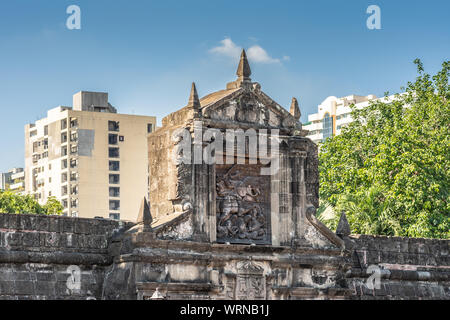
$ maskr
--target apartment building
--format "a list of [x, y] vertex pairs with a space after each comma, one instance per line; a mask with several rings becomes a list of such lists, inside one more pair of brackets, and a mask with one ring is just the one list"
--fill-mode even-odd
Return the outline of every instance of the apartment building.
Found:
[[351, 95], [344, 97], [338, 98], [334, 96], [331, 96], [325, 99], [318, 107], [318, 112], [310, 115], [308, 115], [308, 123], [303, 124], [303, 128], [309, 131], [307, 137], [314, 141], [316, 143], [322, 142], [329, 137], [340, 134], [342, 127], [353, 121], [351, 117], [351, 110], [350, 105], [354, 104], [358, 108], [362, 108], [368, 105], [373, 100], [378, 98], [372, 94], [367, 96]]
[[310, 115], [308, 115], [308, 123], [303, 124], [303, 128], [309, 131], [307, 137], [314, 141], [316, 144], [324, 141], [329, 137], [340, 134], [342, 128], [352, 122], [351, 111], [350, 105], [354, 104], [357, 108], [361, 109], [367, 107], [372, 102], [379, 100], [385, 103], [389, 103], [397, 99], [396, 95], [392, 95], [378, 99], [376, 96], [371, 94], [367, 96], [350, 95], [345, 97], [338, 98], [334, 96], [331, 96], [325, 99], [318, 107], [318, 112]]
[[82, 91], [73, 95], [73, 107], [60, 106], [47, 112], [47, 117], [25, 126], [25, 193], [32, 195], [43, 205], [49, 197], [54, 196], [61, 202], [64, 208], [64, 215], [69, 216], [90, 218], [97, 217], [125, 220], [134, 220], [139, 209], [140, 203], [144, 196], [148, 197], [148, 154], [147, 135], [156, 129], [156, 117], [121, 114], [108, 102], [108, 93]]
[[15, 193], [22, 194], [26, 193], [25, 192], [25, 173], [23, 168], [14, 168], [4, 173], [0, 173], [0, 190], [9, 190]]

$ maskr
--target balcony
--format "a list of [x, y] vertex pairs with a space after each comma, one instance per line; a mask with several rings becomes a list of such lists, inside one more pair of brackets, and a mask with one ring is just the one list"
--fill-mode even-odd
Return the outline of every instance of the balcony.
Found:
[[11, 175], [11, 179], [14, 180], [19, 179], [23, 179], [25, 175], [25, 172], [23, 171], [21, 172], [19, 172]]
[[12, 184], [10, 185], [10, 189], [14, 191], [14, 190], [23, 189], [24, 187], [24, 182], [22, 181], [14, 184]]

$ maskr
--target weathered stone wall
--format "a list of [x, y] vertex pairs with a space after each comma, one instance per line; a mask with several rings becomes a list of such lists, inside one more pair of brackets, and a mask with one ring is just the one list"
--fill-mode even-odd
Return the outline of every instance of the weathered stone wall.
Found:
[[[105, 267], [111, 264], [112, 260], [108, 253], [108, 240], [116, 229], [120, 227], [119, 222], [100, 219], [88, 219], [48, 216], [5, 214], [0, 214], [0, 299], [74, 299], [101, 298]], [[78, 290], [76, 283], [79, 275], [81, 286]], [[74, 285], [67, 286], [68, 279], [72, 280]]]
[[349, 261], [340, 249], [312, 249], [308, 247], [283, 247], [267, 245], [243, 245], [155, 239], [154, 234], [145, 231], [132, 234], [124, 234], [123, 239], [115, 239], [116, 245], [111, 252], [115, 256], [113, 266], [108, 270], [105, 282], [104, 298], [109, 299], [149, 299], [157, 288], [168, 299], [244, 300], [251, 299], [344, 299], [349, 292], [345, 285], [343, 277]]
[[[352, 299], [450, 299], [450, 240], [395, 237], [360, 235], [346, 238], [346, 247], [353, 247], [352, 256], [353, 266], [347, 274], [348, 287], [353, 290]], [[373, 271], [366, 271], [371, 265], [373, 269], [380, 268], [380, 288], [369, 289], [366, 284]]]
[[[239, 297], [239, 291], [235, 291], [239, 279], [264, 280], [264, 293], [252, 287], [254, 297], [276, 299], [450, 299], [450, 240], [421, 239], [362, 235], [345, 237], [346, 251], [292, 247], [233, 245], [157, 239], [150, 233], [140, 232], [126, 236], [122, 231], [130, 227], [111, 220], [23, 215], [0, 214], [0, 299], [129, 299], [148, 298], [157, 287], [169, 298], [227, 299]], [[367, 280], [372, 274], [367, 270], [371, 266], [380, 267], [380, 289], [367, 289]], [[80, 271], [80, 289], [71, 289], [67, 285], [77, 267]]]

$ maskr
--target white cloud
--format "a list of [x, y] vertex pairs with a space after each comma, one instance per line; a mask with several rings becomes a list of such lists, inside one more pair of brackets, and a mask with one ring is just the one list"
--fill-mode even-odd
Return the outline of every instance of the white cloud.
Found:
[[[240, 56], [242, 48], [234, 43], [230, 38], [225, 38], [224, 40], [220, 41], [221, 45], [213, 48], [209, 50], [209, 52], [220, 55], [228, 57], [235, 59], [238, 59]], [[270, 64], [271, 63], [281, 63], [280, 59], [274, 58], [269, 55], [265, 49], [258, 45], [255, 45], [247, 49], [247, 56], [250, 62]], [[290, 59], [288, 56], [284, 56], [282, 59], [286, 61]]]
[[221, 46], [213, 47], [215, 48], [210, 49], [210, 52], [221, 55], [227, 56], [233, 58], [239, 57], [241, 52], [241, 48], [236, 45], [230, 38], [226, 38], [223, 40], [219, 42], [221, 42]]
[[259, 63], [280, 63], [280, 61], [281, 60], [270, 57], [266, 51], [261, 47], [257, 45], [254, 45], [247, 50], [247, 55], [248, 59], [254, 62]]

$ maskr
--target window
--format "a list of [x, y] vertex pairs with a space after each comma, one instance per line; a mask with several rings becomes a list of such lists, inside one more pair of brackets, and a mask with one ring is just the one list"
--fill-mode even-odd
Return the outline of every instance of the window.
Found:
[[67, 156], [68, 152], [67, 151], [67, 146], [63, 146], [62, 148], [61, 146], [61, 156]]
[[325, 141], [325, 140], [333, 135], [333, 118], [327, 113], [326, 113], [323, 119], [323, 141]]
[[115, 220], [120, 220], [120, 214], [116, 213], [110, 213], [109, 216], [110, 219]]
[[61, 122], [61, 130], [63, 130], [67, 128], [67, 119], [62, 119]]
[[78, 187], [79, 186], [75, 185], [71, 187], [71, 195], [78, 195]]
[[48, 148], [48, 139], [44, 139], [43, 142], [44, 151], [45, 150], [49, 149]]
[[30, 137], [33, 137], [37, 135], [37, 130], [32, 131], [30, 133]]
[[120, 182], [120, 175], [118, 174], [110, 174], [109, 177], [109, 183], [112, 184], [119, 184]]
[[78, 199], [72, 199], [71, 202], [71, 208], [78, 208]]
[[52, 181], [52, 179], [53, 178], [49, 177], [49, 183], [53, 182]]
[[109, 161], [109, 170], [112, 171], [119, 171], [120, 169], [120, 162], [118, 161]]
[[148, 133], [151, 133], [153, 130], [153, 125], [154, 124], [151, 123], [147, 124], [147, 129]]
[[42, 158], [47, 158], [48, 156], [48, 152], [47, 151], [42, 154]]
[[53, 169], [52, 168], [51, 164], [48, 165], [49, 170]]
[[33, 144], [33, 153], [37, 152], [38, 144], [39, 143], [35, 142]]
[[66, 173], [62, 173], [61, 176], [61, 181], [62, 183], [67, 182], [67, 173], [65, 172]]
[[77, 142], [78, 140], [78, 133], [76, 132], [72, 132], [70, 137], [70, 141], [73, 142]]
[[68, 191], [68, 187], [66, 186], [62, 186], [61, 188], [61, 192], [62, 196], [63, 196], [67, 195]]
[[71, 128], [74, 128], [78, 126], [78, 122], [77, 118], [71, 118], [70, 125]]
[[78, 165], [78, 160], [76, 159], [70, 159], [70, 168], [76, 168]]
[[112, 158], [119, 158], [119, 148], [109, 148], [109, 157]]
[[78, 150], [78, 146], [76, 145], [71, 145], [71, 154], [77, 154]]
[[110, 210], [120, 210], [120, 201], [118, 200], [110, 200], [109, 202], [109, 206]]
[[77, 172], [71, 172], [70, 177], [70, 181], [77, 181], [78, 176]]
[[67, 159], [65, 159], [61, 161], [61, 169], [66, 169], [67, 167]]
[[41, 155], [40, 154], [36, 154], [34, 155], [33, 156], [33, 163], [37, 163], [38, 161], [39, 159], [40, 161]]
[[66, 143], [67, 141], [67, 132], [63, 132], [61, 135], [61, 143]]
[[65, 210], [66, 209], [68, 208], [68, 200], [64, 199], [66, 200], [62, 200], [62, 204]]
[[119, 136], [119, 141], [122, 142], [124, 141], [124, 136]]
[[119, 130], [119, 122], [117, 121], [108, 121], [108, 127], [109, 131], [113, 131], [118, 132]]
[[118, 187], [109, 187], [109, 196], [112, 197], [120, 197], [120, 188]]
[[44, 135], [47, 136], [48, 134], [48, 125], [44, 126]]
[[118, 141], [118, 135], [116, 134], [109, 134], [108, 137], [108, 141], [110, 145], [117, 145]]
[[52, 192], [50, 190], [48, 193], [49, 198], [50, 197], [52, 196]]

